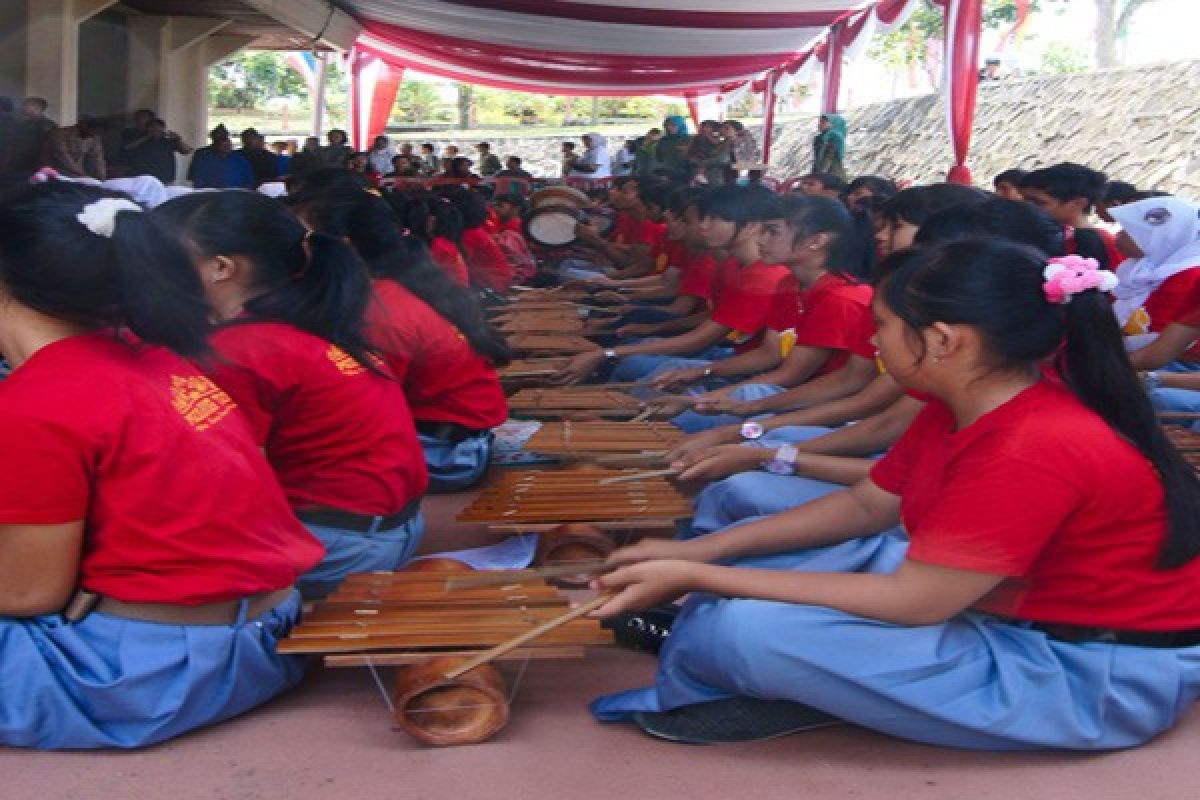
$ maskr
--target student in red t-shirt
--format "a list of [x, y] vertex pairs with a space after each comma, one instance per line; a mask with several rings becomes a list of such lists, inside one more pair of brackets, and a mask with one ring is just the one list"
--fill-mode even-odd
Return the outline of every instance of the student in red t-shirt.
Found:
[[640, 188], [644, 180], [634, 176], [623, 176], [615, 179], [609, 193], [609, 205], [617, 212], [613, 228], [608, 238], [600, 235], [590, 226], [581, 224], [577, 230], [579, 244], [593, 248], [597, 253], [597, 263], [566, 261], [561, 266], [564, 276], [588, 280], [609, 278], [618, 279], [641, 276], [650, 273], [652, 266], [650, 252], [658, 230], [640, 196]]
[[[616, 593], [597, 615], [637, 609], [692, 593], [663, 649], [656, 687], [600, 699], [592, 708], [602, 719], [635, 721], [651, 734], [686, 741], [744, 739], [805, 729], [842, 720], [920, 742], [981, 749], [1112, 749], [1140, 745], [1171, 726], [1200, 692], [1200, 480], [1166, 439], [1128, 361], [1103, 288], [1112, 278], [1096, 270], [1074, 285], [1056, 281], [1039, 252], [996, 240], [964, 240], [924, 250], [885, 279], [875, 298], [880, 355], [895, 379], [932, 399], [891, 452], [859, 484], [787, 512], [690, 541], [649, 540], [614, 553], [610, 561], [629, 565], [596, 580], [597, 589]], [[1059, 351], [1067, 382], [1047, 381], [1039, 365]], [[754, 720], [749, 729], [728, 730], [734, 717]]]
[[612, 373], [613, 380], [637, 380], [682, 357], [710, 360], [730, 355], [730, 345], [736, 353], [754, 348], [765, 330], [768, 306], [789, 274], [785, 266], [761, 262], [758, 256], [758, 240], [762, 221], [775, 215], [777, 196], [765, 188], [723, 187], [706, 195], [702, 203], [703, 234], [710, 249], [730, 253], [718, 267], [709, 319], [688, 332], [677, 336], [594, 350], [574, 357], [562, 371], [564, 382], [577, 382], [587, 377], [606, 361], [623, 360]]
[[456, 285], [430, 261], [427, 251], [414, 237], [401, 235], [388, 203], [367, 193], [339, 191], [318, 194], [300, 207], [301, 216], [316, 229], [351, 242], [373, 276], [374, 296], [366, 313], [366, 334], [403, 386], [424, 453], [432, 492], [461, 490], [477, 483], [488, 469], [493, 440], [492, 430], [507, 420], [508, 406], [495, 366], [508, 363], [510, 352], [502, 337], [487, 322], [473, 293]]
[[426, 468], [402, 387], [371, 349], [364, 333], [364, 316], [370, 295], [369, 276], [351, 248], [335, 236], [312, 232], [280, 204], [255, 193], [227, 191], [184, 195], [161, 206], [153, 213], [173, 227], [192, 252], [206, 294], [222, 324], [211, 340], [217, 356], [201, 366], [240, 405], [297, 515], [326, 546], [326, 557], [298, 583], [306, 596], [322, 596], [349, 573], [396, 569], [411, 557], [423, 529], [418, 505], [427, 485]]
[[501, 293], [507, 291], [513, 282], [513, 269], [502, 251], [486, 228], [488, 206], [482, 196], [476, 191], [455, 187], [442, 190], [441, 194], [452, 202], [462, 218], [463, 228], [461, 239], [463, 253], [468, 271], [470, 285], [475, 288], [486, 289]]
[[[651, 382], [661, 388], [675, 388], [697, 382], [751, 375], [746, 381], [701, 395], [697, 402], [702, 412], [728, 397], [738, 403], [762, 399], [821, 377], [824, 400], [834, 400], [862, 389], [877, 374], [870, 303], [872, 290], [838, 270], [853, 226], [849, 213], [840, 202], [825, 197], [793, 195], [780, 200], [777, 218], [765, 221], [759, 244], [760, 256], [769, 262], [786, 264], [792, 274], [768, 308], [767, 331], [758, 349], [702, 367], [691, 367], [656, 373]], [[710, 413], [684, 412], [672, 421], [689, 433], [733, 422], [733, 418]]]
[[414, 236], [426, 244], [432, 255], [434, 262], [459, 284], [465, 286], [470, 285], [470, 277], [462, 246], [463, 222], [461, 214], [449, 199], [429, 192], [397, 192], [387, 192], [384, 197], [396, 210], [398, 217]]
[[1097, 202], [1103, 197], [1108, 177], [1103, 173], [1079, 164], [1065, 162], [1030, 172], [1020, 179], [1020, 191], [1025, 199], [1053, 216], [1066, 230], [1066, 252], [1096, 259], [1101, 268], [1116, 269], [1126, 257], [1117, 249], [1115, 236], [1106, 229], [1093, 227], [1089, 218]]
[[186, 252], [124, 195], [74, 183], [52, 182], [17, 191], [0, 203], [0, 346], [15, 370], [0, 386], [0, 663], [0, 745], [57, 749], [146, 746], [242, 713], [297, 683], [304, 660], [275, 654], [275, 645], [299, 617], [300, 602], [292, 583], [321, 558], [321, 544], [298, 523], [234, 402], [186, 359], [207, 356], [208, 310]]

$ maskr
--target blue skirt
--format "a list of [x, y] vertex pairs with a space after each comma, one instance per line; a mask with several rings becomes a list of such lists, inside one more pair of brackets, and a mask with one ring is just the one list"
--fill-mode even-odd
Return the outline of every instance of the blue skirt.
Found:
[[0, 618], [0, 745], [47, 749], [132, 748], [150, 745], [232, 717], [257, 706], [295, 685], [302, 677], [304, 657], [277, 655], [274, 647], [300, 616], [300, 596], [294, 592], [289, 599], [260, 617], [233, 625], [172, 625], [138, 621], [95, 612], [72, 624], [57, 614], [28, 618]]
[[417, 436], [422, 447], [429, 475], [429, 493], [445, 493], [463, 490], [477, 484], [485, 475], [490, 462], [494, 439], [494, 434], [490, 431], [455, 442], [421, 433]]
[[377, 571], [392, 571], [401, 567], [411, 559], [423, 535], [425, 521], [419, 512], [411, 521], [396, 528], [385, 531], [360, 532], [310, 524], [305, 525], [325, 546], [326, 554], [320, 563], [297, 581], [296, 586], [306, 600], [321, 598], [332, 592], [348, 574]]
[[[981, 614], [965, 613], [942, 624], [914, 627], [893, 625], [821, 607], [744, 599], [725, 599], [703, 594], [690, 597], [662, 651], [656, 686], [601, 698], [592, 704], [593, 714], [605, 721], [626, 721], [634, 710], [659, 711], [736, 695], [801, 702], [859, 725], [899, 737], [937, 745], [988, 750], [1062, 749], [1104, 750], [1138, 746], [1172, 726], [1200, 694], [1200, 648], [1160, 649], [1101, 643], [1064, 643], [1041, 632]], [[897, 531], [839, 545], [739, 562], [739, 566], [814, 571], [893, 572], [902, 561], [908, 545]]]

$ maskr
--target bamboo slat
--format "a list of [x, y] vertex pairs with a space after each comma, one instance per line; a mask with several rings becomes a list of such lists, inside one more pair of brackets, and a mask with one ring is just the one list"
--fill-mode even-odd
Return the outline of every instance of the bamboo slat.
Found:
[[669, 450], [679, 442], [683, 435], [682, 431], [667, 422], [594, 420], [596, 421], [547, 421], [525, 444], [525, 449], [534, 452], [557, 454], [587, 453], [591, 454], [612, 453], [637, 453]]

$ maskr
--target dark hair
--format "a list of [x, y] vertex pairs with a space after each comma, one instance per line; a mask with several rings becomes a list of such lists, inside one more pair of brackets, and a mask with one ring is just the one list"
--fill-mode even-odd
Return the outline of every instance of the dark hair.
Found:
[[524, 196], [518, 193], [508, 193], [493, 197], [492, 204], [506, 203], [515, 206], [520, 212], [524, 212], [527, 206], [527, 202]]
[[522, 159], [518, 156], [508, 156], [506, 160], [513, 163], [517, 166], [519, 166], [523, 163]]
[[0, 96], [0, 113], [5, 114], [9, 114], [13, 112], [15, 108], [12, 98], [5, 96]]
[[77, 183], [55, 181], [33, 186], [23, 185], [0, 200], [0, 280], [16, 302], [44, 315], [93, 328], [126, 327], [144, 341], [161, 345], [190, 358], [208, 353], [210, 307], [205, 300], [200, 280], [184, 247], [147, 213], [117, 212], [111, 238], [93, 233], [77, 219], [86, 206], [107, 198], [129, 199], [121, 193]]
[[665, 210], [669, 207], [670, 198], [675, 189], [673, 185], [663, 182], [659, 182], [640, 188], [639, 195], [641, 200], [644, 205], [652, 205], [661, 210]]
[[348, 239], [364, 261], [373, 276], [396, 281], [422, 300], [462, 333], [473, 350], [496, 365], [508, 364], [512, 353], [503, 338], [486, 320], [476, 297], [469, 289], [458, 284], [442, 269], [433, 262], [425, 245], [414, 236], [402, 234], [392, 207], [383, 199], [369, 193], [340, 190], [321, 193], [304, 206], [304, 214], [316, 228], [332, 236]]
[[484, 198], [478, 193], [459, 186], [442, 186], [435, 189], [437, 194], [449, 200], [459, 212], [464, 230], [483, 226], [487, 220], [488, 214], [487, 204]]
[[1135, 202], [1146, 199], [1161, 197], [1171, 196], [1170, 192], [1158, 190], [1139, 190], [1132, 195], [1128, 202]]
[[856, 282], [861, 280], [856, 271], [851, 270], [849, 262], [852, 256], [848, 251], [848, 244], [852, 231], [852, 220], [850, 214], [842, 203], [829, 197], [794, 195], [780, 198], [777, 204], [779, 216], [793, 232], [793, 246], [804, 238], [820, 233], [831, 234], [831, 242], [827, 252], [825, 267], [827, 271]]
[[1005, 183], [1018, 187], [1021, 185], [1021, 181], [1028, 175], [1028, 171], [1017, 168], [1012, 168], [998, 173], [993, 179], [993, 188], [999, 187], [1000, 184]]
[[327, 131], [327, 138], [332, 138], [335, 134], [341, 137], [340, 144], [346, 144], [348, 141], [348, 136], [343, 129], [334, 128]]
[[45, 98], [38, 96], [30, 96], [23, 99], [23, 104], [32, 104], [40, 107], [43, 112], [48, 108], [48, 102]]
[[848, 183], [843, 192], [845, 196], [861, 188], [866, 188], [876, 197], [890, 198], [899, 192], [893, 180], [879, 176], [867, 175], [857, 177]]
[[245, 304], [246, 316], [238, 321], [274, 321], [286, 323], [334, 343], [365, 367], [378, 372], [363, 331], [363, 320], [370, 292], [369, 275], [351, 248], [339, 239], [322, 233], [311, 233], [285, 206], [256, 192], [230, 190], [182, 195], [158, 207], [152, 214], [174, 228], [182, 239], [204, 256], [244, 256], [253, 264], [252, 288], [260, 292]]
[[335, 188], [350, 188], [364, 190], [369, 186], [365, 177], [360, 173], [341, 167], [323, 167], [294, 176], [295, 180], [289, 185], [292, 195], [302, 195], [306, 193], [323, 191]]
[[739, 186], [722, 186], [711, 191], [702, 198], [699, 204], [699, 210], [702, 217], [713, 217], [736, 223], [735, 234], [740, 233], [747, 224], [780, 217], [779, 204], [779, 196], [770, 190], [763, 187]]
[[1036, 248], [1047, 258], [1064, 254], [1064, 232], [1062, 226], [1043, 210], [1029, 203], [992, 196], [978, 204], [953, 207], [931, 214], [920, 227], [915, 237], [915, 244], [925, 245], [981, 236], [996, 236]]
[[1125, 352], [1122, 337], [1106, 295], [1096, 290], [1077, 293], [1066, 304], [1049, 304], [1043, 292], [1045, 256], [1032, 248], [993, 238], [975, 238], [919, 249], [916, 256], [897, 267], [880, 286], [884, 302], [910, 329], [921, 330], [937, 322], [972, 325], [982, 333], [987, 346], [1003, 367], [1033, 366], [1057, 354], [1056, 367], [1068, 387], [1088, 406], [1147, 457], [1159, 474], [1164, 488], [1169, 521], [1168, 535], [1156, 562], [1159, 569], [1179, 568], [1200, 554], [1200, 479], [1165, 436], [1151, 404]]
[[846, 189], [847, 184], [845, 180], [839, 176], [834, 174], [821, 172], [813, 172], [802, 177], [805, 178], [815, 180], [821, 183], [823, 188], [827, 190], [835, 190], [840, 192]]
[[703, 187], [682, 186], [673, 190], [668, 200], [667, 210], [680, 217], [686, 213], [687, 208], [695, 205], [699, 211], [703, 198], [710, 190]]
[[[461, 250], [461, 240], [463, 229], [462, 216], [449, 200], [430, 191], [417, 191], [393, 191], [384, 193], [384, 198], [392, 207], [401, 225], [408, 229], [411, 234], [428, 246], [434, 237], [443, 237], [454, 243]], [[428, 223], [431, 217], [434, 221], [433, 230], [429, 230]]]
[[1020, 181], [1019, 188], [1028, 188], [1042, 191], [1061, 202], [1065, 202], [1078, 198], [1084, 198], [1086, 202], [1084, 211], [1089, 212], [1097, 201], [1102, 199], [1107, 181], [1107, 177], [1104, 173], [1076, 163], [1065, 162], [1035, 170], [1026, 174]]
[[739, 120], [725, 120], [723, 124], [729, 125], [733, 129], [738, 132], [742, 132], [744, 129], [744, 125]]
[[878, 209], [878, 213], [886, 220], [892, 223], [903, 222], [918, 226], [922, 225], [931, 214], [948, 208], [979, 203], [987, 199], [988, 195], [980, 190], [957, 184], [941, 183], [905, 189], [899, 192], [887, 201]]
[[420, 148], [426, 148], [433, 152], [436, 149], [434, 144], [429, 142], [420, 144]]

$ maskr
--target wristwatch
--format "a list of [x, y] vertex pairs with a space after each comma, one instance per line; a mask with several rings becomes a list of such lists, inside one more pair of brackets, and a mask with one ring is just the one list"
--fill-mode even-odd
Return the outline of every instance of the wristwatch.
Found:
[[759, 439], [764, 435], [765, 430], [761, 424], [752, 421], [748, 421], [743, 423], [740, 429], [740, 434], [743, 439], [749, 441], [754, 441]]
[[796, 462], [799, 450], [790, 444], [784, 444], [778, 448], [773, 458], [764, 465], [765, 470], [773, 474], [782, 475], [794, 475]]
[[615, 349], [609, 348], [603, 351], [603, 355], [606, 361], [611, 361], [615, 360], [619, 357]]

